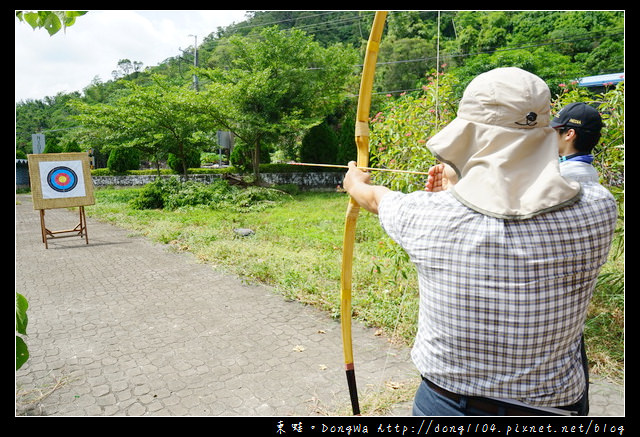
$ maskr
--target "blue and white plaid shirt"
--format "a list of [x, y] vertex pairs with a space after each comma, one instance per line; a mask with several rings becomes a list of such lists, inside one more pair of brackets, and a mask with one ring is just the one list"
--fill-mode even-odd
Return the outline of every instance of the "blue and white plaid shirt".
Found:
[[508, 220], [489, 217], [465, 207], [448, 192], [416, 192], [409, 194], [394, 192], [385, 195], [379, 205], [379, 219], [386, 232], [407, 251], [418, 272], [420, 292], [419, 326], [412, 354], [413, 361], [422, 375], [439, 386], [459, 394], [513, 399], [539, 406], [565, 406], [577, 402], [584, 393], [585, 382], [580, 351], [581, 336], [590, 299], [601, 267], [606, 261], [616, 224], [617, 208], [613, 196], [598, 183], [584, 183], [581, 199], [573, 205], [524, 220]]

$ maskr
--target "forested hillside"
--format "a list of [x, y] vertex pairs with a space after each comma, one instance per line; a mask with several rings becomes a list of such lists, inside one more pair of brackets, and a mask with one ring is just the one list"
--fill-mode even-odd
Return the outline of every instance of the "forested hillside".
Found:
[[[559, 93], [562, 85], [584, 76], [624, 71], [624, 11], [444, 11], [400, 11], [389, 13], [381, 46], [374, 91], [382, 95], [420, 90], [434, 69], [457, 77], [453, 98], [459, 95], [466, 84], [479, 73], [499, 66], [517, 66], [537, 74], [547, 82], [554, 94]], [[223, 28], [213, 29], [198, 47], [198, 85], [200, 93], [210, 92], [220, 84], [237, 86], [243, 79], [247, 90], [259, 85], [256, 79], [292, 60], [292, 55], [279, 60], [275, 51], [271, 52], [259, 43], [270, 36], [294, 51], [294, 42], [278, 35], [289, 35], [301, 47], [310, 47], [318, 60], [300, 59], [298, 64], [281, 68], [290, 77], [304, 64], [308, 70], [319, 71], [315, 95], [326, 88], [326, 81], [337, 81], [336, 77], [320, 76], [332, 64], [351, 62], [351, 72], [339, 78], [344, 93], [332, 95], [332, 108], [309, 108], [300, 106], [286, 118], [277, 117], [278, 111], [293, 99], [294, 93], [314, 93], [301, 85], [292, 89], [261, 123], [268, 134], [260, 136], [264, 151], [280, 150], [281, 155], [292, 155], [300, 144], [303, 133], [323, 120], [335, 127], [353, 110], [362, 57], [374, 13], [370, 11], [257, 11], [248, 13], [246, 21]], [[193, 88], [193, 51], [188, 49], [156, 66], [142, 66], [135, 60], [123, 60], [115, 67], [121, 73], [116, 80], [90, 82], [82, 92], [49, 96], [41, 100], [18, 102], [16, 106], [16, 153], [18, 157], [31, 152], [31, 133], [46, 132], [48, 152], [95, 149], [99, 166], [105, 166], [109, 151], [122, 144], [131, 147], [138, 144], [128, 138], [112, 136], [108, 145], [96, 140], [97, 130], [89, 134], [76, 114], [109, 105], [123, 104], [123, 97], [158, 85], [159, 76], [167, 87]], [[253, 94], [237, 106], [250, 112], [264, 106], [267, 96], [258, 103]], [[223, 129], [230, 121], [218, 118], [216, 123], [207, 124], [207, 129]], [[239, 60], [240, 47], [245, 52], [265, 50], [264, 57], [259, 54]], [[201, 138], [193, 141], [200, 150], [208, 151]], [[295, 81], [316, 81], [300, 74]], [[221, 115], [209, 107], [211, 120]], [[237, 115], [236, 126], [249, 122]], [[284, 30], [277, 35], [264, 32], [268, 29]], [[253, 83], [248, 81], [247, 75], [254, 75]], [[240, 88], [235, 88], [236, 98]]]

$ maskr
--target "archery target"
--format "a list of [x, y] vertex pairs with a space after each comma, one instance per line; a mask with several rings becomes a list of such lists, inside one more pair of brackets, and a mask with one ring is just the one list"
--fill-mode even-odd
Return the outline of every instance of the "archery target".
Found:
[[40, 177], [43, 199], [51, 199], [77, 197], [82, 197], [86, 195], [85, 188], [82, 161], [43, 161], [39, 163]]
[[72, 190], [77, 186], [78, 178], [77, 174], [70, 168], [65, 166], [61, 166], [52, 169], [47, 176], [46, 183], [54, 190], [58, 192], [68, 192]]

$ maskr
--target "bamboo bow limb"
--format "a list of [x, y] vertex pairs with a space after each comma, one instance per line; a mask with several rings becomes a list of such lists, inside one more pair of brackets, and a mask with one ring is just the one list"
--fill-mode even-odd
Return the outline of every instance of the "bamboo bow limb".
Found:
[[[355, 229], [360, 207], [351, 197], [346, 212], [343, 242], [342, 266], [341, 275], [341, 321], [343, 345], [345, 368], [353, 412], [355, 416], [360, 414], [355, 375], [352, 342], [351, 322], [352, 312], [351, 303], [352, 289], [351, 291], [353, 251], [355, 239]], [[368, 124], [374, 75], [382, 32], [387, 15], [387, 11], [377, 11], [373, 23], [367, 46], [362, 74], [356, 118], [355, 138], [357, 149], [357, 166], [363, 168], [368, 167], [369, 159], [369, 133]]]

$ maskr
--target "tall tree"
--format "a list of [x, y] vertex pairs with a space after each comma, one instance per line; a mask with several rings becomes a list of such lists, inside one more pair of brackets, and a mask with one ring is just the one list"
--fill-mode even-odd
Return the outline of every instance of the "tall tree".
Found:
[[75, 117], [84, 125], [82, 139], [95, 147], [110, 149], [124, 147], [130, 147], [138, 149], [147, 155], [154, 157], [156, 161], [172, 153], [178, 157], [182, 164], [183, 175], [187, 178], [187, 166], [189, 156], [202, 147], [205, 134], [213, 128], [209, 118], [203, 116], [198, 109], [203, 98], [186, 86], [177, 86], [158, 76], [154, 76], [152, 83], [142, 86], [132, 83], [127, 84], [128, 92], [110, 104], [97, 104], [91, 105], [77, 101], [73, 105], [79, 114]]
[[344, 98], [351, 80], [355, 78], [353, 66], [357, 61], [356, 52], [339, 44], [324, 48], [303, 32], [295, 29], [284, 32], [273, 27], [264, 29], [258, 36], [231, 37], [225, 51], [225, 58], [229, 63], [219, 68], [199, 70], [199, 74], [210, 80], [202, 92], [208, 103], [207, 112], [211, 118], [248, 144], [253, 145], [253, 173], [259, 180], [259, 161], [261, 145], [265, 142], [274, 142], [282, 136], [296, 132], [301, 132], [321, 122], [326, 115], [332, 112]]

